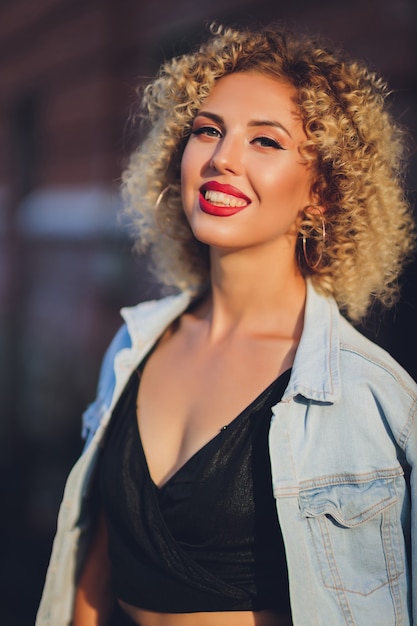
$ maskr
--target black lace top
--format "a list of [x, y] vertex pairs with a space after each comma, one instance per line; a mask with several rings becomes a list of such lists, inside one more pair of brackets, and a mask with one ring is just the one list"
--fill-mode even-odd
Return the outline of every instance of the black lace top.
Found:
[[116, 407], [102, 454], [100, 469], [101, 495], [109, 532], [109, 546], [114, 592], [117, 597], [133, 605], [153, 611], [174, 613], [274, 609], [289, 614], [289, 599], [286, 560], [272, 491], [268, 444], [268, 436], [272, 406], [280, 401], [291, 374], [288, 370], [266, 389], [226, 427], [193, 456], [159, 489], [150, 477], [137, 425], [136, 404], [139, 381], [138, 371], [134, 373]]

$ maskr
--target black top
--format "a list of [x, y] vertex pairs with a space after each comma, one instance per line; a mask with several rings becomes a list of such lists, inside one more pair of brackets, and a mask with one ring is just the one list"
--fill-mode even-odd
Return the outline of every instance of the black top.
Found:
[[139, 374], [135, 372], [116, 406], [102, 455], [100, 466], [100, 482], [103, 505], [109, 532], [109, 547], [114, 593], [118, 598], [138, 607], [159, 612], [184, 613], [196, 612], [275, 609], [289, 614], [289, 598], [286, 559], [273, 496], [268, 448], [268, 437], [272, 406], [280, 400], [290, 377], [290, 370], [283, 374], [266, 389], [224, 429], [195, 454], [159, 489], [151, 479], [137, 426], [136, 408]]

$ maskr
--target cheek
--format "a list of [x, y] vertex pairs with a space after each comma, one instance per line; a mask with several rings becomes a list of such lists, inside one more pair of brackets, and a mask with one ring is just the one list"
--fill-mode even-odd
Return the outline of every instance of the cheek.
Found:
[[279, 173], [275, 170], [270, 171], [263, 170], [259, 178], [259, 189], [263, 189], [267, 193], [269, 197], [274, 199], [279, 202], [281, 200], [287, 203], [290, 201], [298, 203], [301, 198], [305, 196], [308, 186], [306, 182], [305, 176], [301, 175], [292, 168], [280, 168]]
[[279, 181], [276, 186], [282, 194], [292, 199], [299, 209], [310, 203], [311, 197], [311, 177], [304, 165], [297, 164], [297, 166], [289, 168], [285, 171], [283, 171]]

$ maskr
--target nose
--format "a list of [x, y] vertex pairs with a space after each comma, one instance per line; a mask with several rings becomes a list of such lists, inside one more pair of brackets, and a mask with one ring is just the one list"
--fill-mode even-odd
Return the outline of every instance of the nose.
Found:
[[232, 173], [236, 175], [241, 174], [243, 166], [243, 147], [242, 142], [239, 138], [235, 138], [230, 136], [224, 137], [217, 143], [210, 161], [210, 167], [220, 173]]

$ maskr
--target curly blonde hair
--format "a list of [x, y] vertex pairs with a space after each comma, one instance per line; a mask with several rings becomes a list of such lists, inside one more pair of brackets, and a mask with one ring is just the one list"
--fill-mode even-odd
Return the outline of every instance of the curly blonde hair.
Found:
[[[390, 307], [398, 296], [398, 277], [414, 248], [415, 234], [412, 213], [404, 195], [402, 182], [403, 142], [402, 132], [393, 121], [386, 107], [387, 87], [381, 79], [359, 62], [344, 59], [340, 52], [330, 50], [313, 38], [289, 33], [276, 25], [258, 30], [211, 26], [211, 37], [194, 52], [170, 60], [163, 65], [154, 81], [145, 88], [142, 103], [149, 126], [147, 137], [132, 156], [123, 177], [122, 188], [128, 211], [133, 215], [138, 235], [137, 246], [141, 251], [150, 250], [161, 283], [197, 292], [209, 277], [208, 247], [194, 239], [182, 210], [180, 187], [180, 162], [195, 115], [219, 78], [233, 72], [255, 71], [275, 77], [295, 87], [296, 102], [307, 138], [299, 150], [313, 164], [315, 174], [314, 191], [324, 209], [326, 240], [322, 242], [322, 224], [315, 211], [307, 210], [301, 224], [298, 244], [298, 261], [303, 274], [311, 277], [316, 289], [335, 298], [340, 308], [354, 321], [364, 316], [375, 299]], [[307, 264], [303, 250], [302, 238], [309, 257], [315, 262]]]

